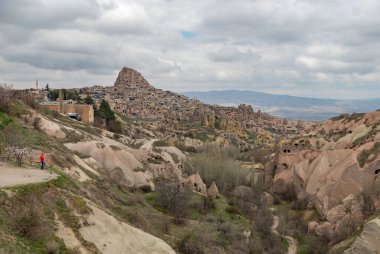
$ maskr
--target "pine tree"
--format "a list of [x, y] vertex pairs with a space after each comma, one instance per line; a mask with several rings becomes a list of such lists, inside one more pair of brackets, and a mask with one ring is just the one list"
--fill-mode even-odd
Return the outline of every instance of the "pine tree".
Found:
[[96, 104], [95, 103], [93, 99], [91, 98], [89, 94], [87, 94], [87, 97], [85, 99], [85, 104], [92, 105]]
[[99, 110], [96, 111], [96, 115], [101, 118], [105, 119], [107, 123], [116, 119], [116, 118], [113, 111], [111, 109], [107, 101], [103, 100], [102, 101], [100, 105]]

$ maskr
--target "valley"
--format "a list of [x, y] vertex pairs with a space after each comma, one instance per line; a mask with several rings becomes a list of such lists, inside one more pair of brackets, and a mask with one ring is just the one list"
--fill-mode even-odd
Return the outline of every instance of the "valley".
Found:
[[[380, 192], [377, 176], [380, 171], [380, 111], [339, 115], [322, 122], [294, 120], [270, 115], [243, 103], [237, 107], [210, 105], [175, 93], [154, 88], [139, 72], [125, 66], [120, 72], [113, 86], [96, 86], [60, 90], [42, 89], [15, 90], [5, 86], [0, 87], [0, 172], [0, 253], [238, 253], [373, 253], [379, 249], [376, 237], [380, 230], [378, 221]], [[40, 152], [45, 154], [47, 166], [44, 170], [36, 171]], [[8, 169], [14, 174], [20, 173], [22, 180], [3, 184], [4, 179], [11, 180]]]

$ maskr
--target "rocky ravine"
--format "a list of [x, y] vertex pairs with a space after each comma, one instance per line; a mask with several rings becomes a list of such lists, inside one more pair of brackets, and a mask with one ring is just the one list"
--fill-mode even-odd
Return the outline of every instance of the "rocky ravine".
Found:
[[360, 193], [370, 186], [377, 185], [377, 175], [380, 171], [380, 111], [365, 114], [352, 116], [352, 120], [347, 116], [337, 120], [330, 120], [324, 123], [312, 126], [307, 135], [290, 140], [282, 145], [282, 149], [277, 161], [273, 181], [273, 187], [274, 193], [282, 194], [291, 192], [295, 194], [299, 200], [306, 199], [308, 208], [315, 208], [323, 220], [309, 222], [309, 232], [314, 232], [318, 235], [326, 233], [331, 237], [342, 234], [343, 225], [355, 223], [358, 227], [363, 223], [364, 217], [362, 209], [363, 203]]

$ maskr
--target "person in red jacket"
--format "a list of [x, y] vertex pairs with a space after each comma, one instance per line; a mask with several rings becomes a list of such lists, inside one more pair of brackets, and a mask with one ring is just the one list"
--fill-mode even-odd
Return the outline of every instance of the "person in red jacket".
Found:
[[45, 160], [44, 155], [45, 154], [41, 153], [40, 157], [41, 167], [41, 171], [43, 169], [45, 165]]

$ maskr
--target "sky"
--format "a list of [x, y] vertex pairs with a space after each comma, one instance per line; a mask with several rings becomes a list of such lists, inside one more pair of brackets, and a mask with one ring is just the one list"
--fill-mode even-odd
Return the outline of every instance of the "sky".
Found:
[[65, 88], [97, 85], [112, 86], [122, 66], [131, 67], [142, 73], [151, 84], [158, 88], [175, 91], [232, 90], [248, 90], [308, 97], [353, 99], [380, 97], [380, 0], [277, 0], [142, 0], [138, 1], [86, 0], [0, 0], [0, 83], [12, 84], [16, 88], [33, 87], [37, 78], [41, 87], [47, 83], [53, 88]]

